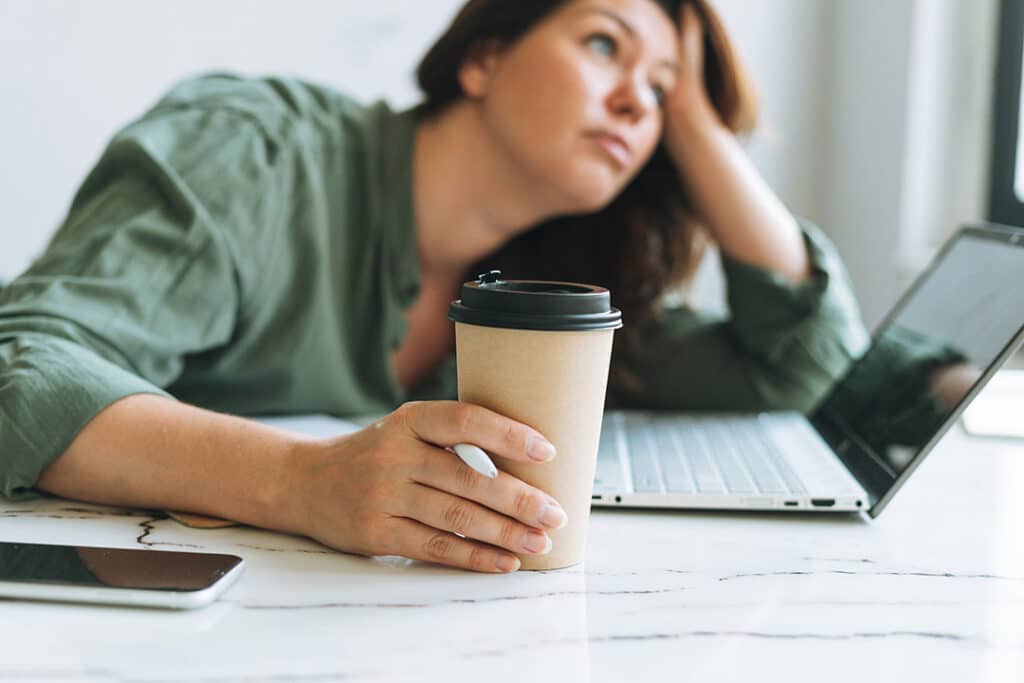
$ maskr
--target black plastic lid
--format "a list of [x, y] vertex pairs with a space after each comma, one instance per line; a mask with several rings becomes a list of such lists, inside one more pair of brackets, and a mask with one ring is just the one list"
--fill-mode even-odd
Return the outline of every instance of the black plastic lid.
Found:
[[461, 298], [451, 303], [448, 316], [450, 320], [473, 325], [529, 330], [572, 331], [615, 329], [622, 327], [621, 312], [610, 305], [610, 292], [605, 288], [584, 284], [550, 281], [522, 280], [501, 280], [500, 270], [479, 275], [476, 281], [464, 283], [461, 290]]

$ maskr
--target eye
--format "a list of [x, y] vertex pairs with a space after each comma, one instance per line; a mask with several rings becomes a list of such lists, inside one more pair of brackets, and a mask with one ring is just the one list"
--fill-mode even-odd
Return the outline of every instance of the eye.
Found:
[[663, 106], [665, 102], [666, 98], [666, 91], [662, 86], [658, 85], [652, 85], [651, 88], [658, 106]]
[[594, 51], [607, 57], [614, 57], [617, 52], [617, 44], [615, 40], [612, 36], [602, 33], [598, 33], [587, 38], [586, 43]]

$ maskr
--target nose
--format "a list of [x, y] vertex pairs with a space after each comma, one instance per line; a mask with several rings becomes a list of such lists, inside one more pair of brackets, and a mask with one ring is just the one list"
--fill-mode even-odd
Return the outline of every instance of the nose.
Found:
[[655, 95], [651, 88], [647, 86], [646, 80], [640, 73], [628, 72], [623, 74], [622, 78], [608, 98], [608, 106], [615, 115], [626, 118], [633, 122], [639, 121], [654, 111], [658, 106]]

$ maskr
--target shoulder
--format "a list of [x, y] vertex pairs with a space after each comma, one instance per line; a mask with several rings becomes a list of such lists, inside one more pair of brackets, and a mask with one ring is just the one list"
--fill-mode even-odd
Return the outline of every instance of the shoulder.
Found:
[[180, 81], [168, 90], [151, 109], [118, 131], [108, 148], [109, 160], [138, 161], [140, 151], [145, 160], [161, 159], [182, 167], [190, 167], [201, 161], [207, 168], [221, 160], [232, 166], [248, 159], [262, 169], [268, 169], [279, 161], [298, 156], [317, 162], [350, 149], [359, 155], [373, 149], [390, 120], [396, 118], [394, 113], [383, 101], [366, 105], [335, 89], [294, 78], [282, 77], [248, 77], [227, 73], [209, 73]]
[[268, 135], [275, 138], [283, 137], [296, 128], [307, 126], [336, 126], [350, 119], [358, 121], [366, 118], [368, 108], [346, 94], [326, 86], [288, 77], [249, 77], [228, 73], [208, 73], [186, 79], [174, 85], [143, 118], [143, 120], [181, 112], [217, 112], [228, 118], [248, 120]]

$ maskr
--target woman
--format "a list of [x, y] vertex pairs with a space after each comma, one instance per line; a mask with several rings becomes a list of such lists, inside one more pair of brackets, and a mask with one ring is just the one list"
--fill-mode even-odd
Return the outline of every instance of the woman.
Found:
[[[338, 93], [295, 81], [205, 77], [176, 86], [154, 109], [116, 136], [77, 194], [64, 224], [41, 259], [0, 294], [0, 447], [4, 495], [23, 498], [38, 491], [114, 505], [193, 511], [307, 536], [349, 553], [402, 555], [486, 572], [513, 571], [519, 564], [512, 552], [549, 551], [547, 530], [567, 521], [556, 500], [504, 473], [493, 481], [480, 478], [444, 449], [460, 441], [530, 463], [555, 458], [552, 446], [530, 427], [454, 399], [453, 336], [445, 313], [461, 282], [485, 267], [500, 266], [509, 274], [589, 281], [611, 287], [631, 329], [614, 352], [611, 404], [679, 409], [809, 407], [864, 339], [841, 267], [823, 236], [792, 218], [741, 152], [733, 135], [753, 123], [753, 101], [721, 25], [704, 0], [471, 0], [424, 60], [417, 73], [427, 101], [414, 111], [395, 113], [382, 104], [363, 108]], [[723, 251], [733, 318], [715, 321], [664, 301], [691, 274], [700, 252], [699, 224]], [[230, 415], [297, 412], [388, 413], [370, 428], [340, 439], [308, 440]]]

